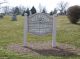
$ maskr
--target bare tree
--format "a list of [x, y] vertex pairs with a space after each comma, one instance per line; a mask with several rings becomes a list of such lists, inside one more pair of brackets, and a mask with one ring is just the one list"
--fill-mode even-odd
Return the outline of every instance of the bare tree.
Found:
[[[4, 7], [1, 7], [2, 3], [3, 4], [8, 2], [5, 0], [2, 1], [4, 2], [0, 1], [0, 8], [1, 9]], [[0, 11], [0, 12], [1, 12], [2, 11]]]
[[20, 14], [23, 14], [24, 11], [26, 11], [26, 7], [20, 5], [18, 8], [19, 8], [20, 12]]
[[[0, 10], [4, 7], [1, 7], [2, 4], [7, 3], [6, 0], [2, 0], [4, 1], [0, 1]], [[1, 10], [0, 13], [0, 18], [3, 18], [3, 14]]]
[[42, 11], [42, 13], [47, 13], [47, 9], [44, 7]]
[[41, 4], [39, 4], [39, 12], [41, 13], [43, 10], [43, 8]]
[[5, 6], [4, 8], [3, 6], [3, 10], [5, 14], [9, 14], [9, 6]]
[[65, 2], [61, 1], [58, 5], [57, 9], [60, 13], [62, 16], [64, 14], [68, 5], [68, 2]]
[[0, 5], [4, 3], [7, 3], [7, 1], [5, 0], [2, 2], [0, 0]]
[[19, 15], [20, 15], [20, 11], [19, 7], [15, 6], [17, 7], [13, 7], [11, 11], [12, 11], [12, 14]]
[[0, 7], [1, 9], [1, 4], [7, 3], [7, 1], [5, 0], [2, 2], [0, 0]]
[[50, 12], [50, 15], [57, 14], [57, 9], [55, 7], [54, 10]]

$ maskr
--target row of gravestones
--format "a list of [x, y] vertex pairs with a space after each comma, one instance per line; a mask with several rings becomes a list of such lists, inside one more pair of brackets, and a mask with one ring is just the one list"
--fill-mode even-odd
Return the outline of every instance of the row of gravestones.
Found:
[[[18, 15], [14, 14], [12, 16], [12, 21], [17, 21], [17, 17], [16, 16]], [[27, 16], [30, 16], [28, 14], [27, 12]], [[32, 15], [31, 12], [30, 15]]]
[[[17, 18], [15, 14], [13, 14], [12, 17], [12, 21], [17, 21]], [[4, 17], [4, 15], [0, 15], [0, 19], [3, 19]]]
[[[17, 16], [18, 15], [14, 14], [12, 16], [12, 21], [17, 21]], [[3, 19], [4, 17], [4, 15], [0, 15], [0, 19]]]
[[[18, 15], [14, 14], [12, 16], [12, 21], [17, 21], [17, 16]], [[0, 19], [2, 19], [4, 16], [5, 15], [0, 15]]]

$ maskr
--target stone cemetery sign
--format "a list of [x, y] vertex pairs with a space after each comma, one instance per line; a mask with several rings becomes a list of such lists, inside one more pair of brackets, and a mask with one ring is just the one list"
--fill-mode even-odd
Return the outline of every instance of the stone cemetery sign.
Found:
[[28, 22], [28, 31], [33, 34], [40, 35], [42, 35], [52, 32], [52, 22], [53, 24], [51, 17], [50, 19], [49, 15], [41, 14], [35, 14], [31, 16], [30, 15]]
[[[36, 35], [42, 35], [50, 33], [52, 33], [52, 40], [53, 38], [52, 42], [52, 47], [56, 47], [56, 39], [55, 41], [56, 37], [56, 30], [55, 21], [55, 17], [53, 15], [53, 17], [47, 14], [43, 13], [36, 13], [38, 14], [34, 14], [30, 16], [27, 16], [27, 14], [25, 14], [24, 29], [24, 39], [23, 43], [24, 41], [24, 46], [28, 45], [27, 44], [26, 40], [27, 38], [27, 34], [28, 32]], [[53, 36], [54, 36], [55, 37], [53, 37]]]

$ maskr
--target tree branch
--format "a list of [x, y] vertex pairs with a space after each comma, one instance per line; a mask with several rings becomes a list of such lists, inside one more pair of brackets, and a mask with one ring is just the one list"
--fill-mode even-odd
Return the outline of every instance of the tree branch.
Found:
[[6, 3], [8, 2], [1, 2], [0, 4]]

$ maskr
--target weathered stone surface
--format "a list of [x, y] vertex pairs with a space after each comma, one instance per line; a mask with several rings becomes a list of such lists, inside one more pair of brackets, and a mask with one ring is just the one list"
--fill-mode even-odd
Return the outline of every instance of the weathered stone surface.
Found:
[[53, 32], [52, 31], [52, 27], [53, 21], [52, 23], [53, 18], [52, 20], [51, 17], [47, 14], [41, 13], [37, 13], [39, 14], [35, 14], [29, 17], [28, 20], [28, 31], [33, 34], [41, 35], [49, 33]]

